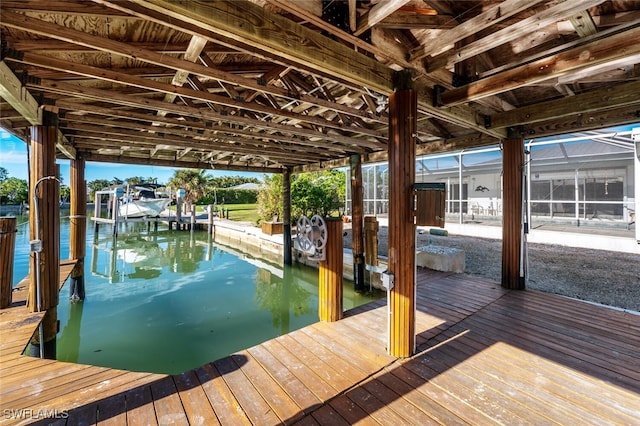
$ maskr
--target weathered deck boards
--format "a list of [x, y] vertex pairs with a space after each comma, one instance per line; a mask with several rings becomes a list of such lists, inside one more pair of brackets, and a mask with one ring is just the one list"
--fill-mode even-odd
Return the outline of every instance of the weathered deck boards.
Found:
[[[387, 307], [383, 300], [349, 311], [341, 322], [317, 323], [176, 376], [136, 373], [48, 361], [19, 356], [2, 356], [0, 401], [3, 409], [57, 410], [69, 418], [57, 419], [57, 424], [199, 424], [246, 425], [296, 424], [300, 425], [381, 424], [489, 424], [640, 424], [640, 316], [539, 292], [505, 291], [496, 283], [464, 275], [419, 270], [416, 325], [418, 353], [410, 359], [396, 360], [385, 353]], [[21, 423], [4, 415], [1, 423]]]

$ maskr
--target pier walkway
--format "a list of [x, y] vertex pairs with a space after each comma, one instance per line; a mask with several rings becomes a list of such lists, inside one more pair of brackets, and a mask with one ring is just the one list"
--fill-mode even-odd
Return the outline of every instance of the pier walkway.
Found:
[[[441, 273], [420, 269], [417, 276], [417, 354], [408, 359], [396, 359], [385, 354], [387, 306], [384, 299], [349, 311], [341, 322], [317, 323], [176, 376], [139, 373], [32, 358], [20, 355], [31, 333], [17, 331], [19, 323], [33, 331], [38, 324], [29, 315], [0, 312], [0, 325], [3, 337], [0, 352], [0, 400], [2, 424], [32, 423], [36, 418], [43, 424], [201, 424], [308, 425], [373, 424], [391, 425], [410, 424], [488, 424], [640, 424], [640, 316], [537, 291], [509, 291], [492, 282], [462, 274]], [[18, 343], [7, 343], [6, 336]]]

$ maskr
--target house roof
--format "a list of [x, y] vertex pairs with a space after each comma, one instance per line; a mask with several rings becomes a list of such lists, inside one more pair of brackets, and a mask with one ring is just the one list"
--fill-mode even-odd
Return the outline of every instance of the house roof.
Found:
[[396, 72], [407, 71], [418, 94], [418, 154], [490, 145], [513, 134], [533, 138], [640, 122], [640, 2], [616, 0], [515, 0], [491, 1], [397, 0], [373, 1], [283, 0], [187, 1], [147, 0], [3, 0], [0, 4], [1, 57], [0, 66], [0, 126], [26, 140], [30, 126], [42, 123], [43, 110], [57, 114], [59, 124], [58, 157], [67, 159], [81, 155], [85, 160], [182, 167], [277, 172], [289, 167], [295, 171], [345, 164], [350, 155], [358, 153], [374, 161], [386, 155], [388, 132], [388, 96], [393, 93]]

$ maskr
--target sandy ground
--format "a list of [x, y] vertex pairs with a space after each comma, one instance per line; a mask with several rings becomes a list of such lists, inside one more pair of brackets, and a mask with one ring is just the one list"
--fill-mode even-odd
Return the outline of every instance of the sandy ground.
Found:
[[[640, 255], [551, 245], [529, 243], [528, 248], [528, 265], [529, 275], [527, 288], [543, 291], [640, 312]], [[458, 248], [465, 251], [465, 272], [470, 275], [474, 275], [501, 282], [501, 241], [483, 238], [451, 235], [445, 237], [426, 234], [418, 235], [417, 246], [432, 244], [441, 246]], [[387, 227], [379, 227], [379, 255], [387, 255]], [[345, 229], [344, 248], [351, 248], [351, 229]]]

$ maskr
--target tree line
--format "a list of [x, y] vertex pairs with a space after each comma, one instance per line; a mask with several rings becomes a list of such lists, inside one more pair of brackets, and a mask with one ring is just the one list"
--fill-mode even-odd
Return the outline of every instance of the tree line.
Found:
[[[179, 189], [187, 190], [185, 200], [188, 205], [258, 204], [258, 214], [261, 220], [270, 220], [275, 216], [283, 217], [283, 190], [281, 174], [265, 175], [263, 181], [253, 177], [231, 176], [213, 177], [206, 170], [184, 169], [176, 170], [167, 183], [158, 183], [155, 178], [135, 176], [124, 179], [98, 179], [87, 182], [89, 200], [93, 200], [96, 192], [126, 186], [134, 187], [144, 183], [153, 183], [159, 191], [174, 194]], [[294, 174], [291, 179], [291, 208], [292, 218], [317, 214], [324, 216], [341, 215], [346, 194], [345, 173], [337, 170]], [[0, 203], [5, 204], [20, 204], [29, 201], [27, 180], [10, 177], [6, 169], [0, 166]], [[259, 190], [230, 189], [245, 183], [259, 184]], [[61, 201], [68, 201], [70, 191], [67, 185], [62, 184], [60, 188]]]

